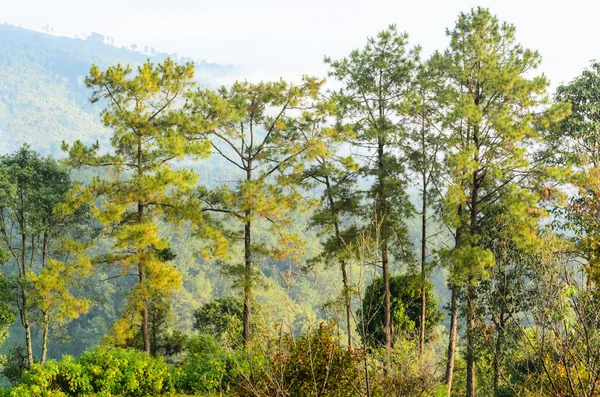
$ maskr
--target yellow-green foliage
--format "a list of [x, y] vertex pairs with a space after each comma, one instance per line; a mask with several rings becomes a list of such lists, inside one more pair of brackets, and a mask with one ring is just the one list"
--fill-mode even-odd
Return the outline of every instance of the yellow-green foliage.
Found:
[[108, 349], [99, 348], [83, 354], [81, 358], [74, 360], [71, 356], [66, 356], [59, 362], [52, 360], [43, 365], [35, 364], [33, 368], [25, 374], [20, 384], [10, 390], [8, 397], [68, 397], [72, 396], [117, 397], [131, 397], [154, 396], [174, 393], [174, 386], [172, 370], [162, 358], [155, 358], [137, 351], [114, 348]]
[[[112, 151], [102, 155], [98, 144], [88, 147], [79, 141], [64, 147], [69, 153], [68, 163], [77, 167], [91, 167], [105, 171], [104, 176], [94, 178], [88, 186], [77, 186], [71, 195], [71, 208], [86, 203], [90, 205], [92, 214], [104, 228], [105, 234], [114, 244], [111, 252], [96, 259], [100, 262], [120, 265], [123, 276], [136, 272], [139, 281], [131, 291], [123, 316], [113, 329], [113, 341], [120, 344], [128, 343], [134, 336], [137, 324], [142, 324], [145, 348], [149, 353], [148, 314], [149, 302], [156, 300], [168, 302], [181, 284], [181, 275], [164, 254], [169, 248], [168, 241], [159, 235], [158, 218], [177, 223], [188, 220], [194, 228], [218, 239], [218, 234], [205, 224], [202, 212], [191, 194], [197, 183], [198, 176], [190, 170], [176, 170], [170, 167], [173, 160], [202, 158], [208, 156], [210, 144], [207, 140], [199, 138], [197, 124], [192, 124], [180, 100], [193, 85], [193, 64], [179, 65], [168, 59], [157, 66], [148, 61], [137, 69], [137, 74], [133, 76], [131, 68], [118, 65], [102, 71], [94, 64], [86, 81], [87, 87], [92, 89], [92, 103], [105, 100], [107, 104], [101, 114], [105, 126], [112, 129]], [[224, 244], [215, 244], [215, 252], [222, 250]]]

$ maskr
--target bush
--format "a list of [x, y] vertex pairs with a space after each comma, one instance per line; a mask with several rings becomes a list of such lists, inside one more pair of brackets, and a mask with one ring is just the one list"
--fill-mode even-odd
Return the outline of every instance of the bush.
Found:
[[242, 382], [237, 388], [238, 395], [242, 397], [257, 397], [296, 396], [301, 397], [324, 396], [338, 397], [354, 395], [357, 389], [362, 389], [361, 356], [358, 352], [351, 352], [343, 348], [335, 333], [333, 323], [322, 323], [318, 328], [310, 330], [306, 333], [296, 338], [289, 334], [278, 338], [274, 338], [254, 347], [256, 354], [262, 356], [252, 360], [252, 370], [250, 374], [241, 373]]
[[58, 362], [52, 360], [42, 365], [37, 364], [29, 371], [25, 373], [20, 384], [11, 390], [9, 396], [14, 397], [59, 397], [82, 396], [113, 397], [111, 396], [128, 397], [153, 396], [175, 392], [173, 374], [170, 368], [162, 358], [155, 358], [138, 351], [115, 348], [98, 348], [84, 353], [80, 359], [76, 360], [69, 356], [65, 356]]
[[239, 372], [246, 366], [242, 364], [245, 360], [241, 353], [233, 350], [229, 350], [221, 345], [215, 337], [211, 335], [198, 335], [188, 340], [187, 345], [187, 355], [181, 367], [177, 370], [179, 375], [177, 382], [177, 390], [186, 393], [221, 393], [229, 391], [239, 377]]
[[243, 307], [243, 302], [240, 298], [231, 296], [226, 296], [207, 303], [194, 312], [195, 321], [193, 326], [200, 334], [213, 336], [220, 341], [225, 342], [235, 347], [241, 345], [242, 341]]

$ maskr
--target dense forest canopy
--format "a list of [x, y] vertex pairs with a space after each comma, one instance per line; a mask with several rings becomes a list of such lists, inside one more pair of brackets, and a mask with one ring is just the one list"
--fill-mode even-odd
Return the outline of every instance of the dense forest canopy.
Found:
[[305, 76], [299, 81], [236, 82], [220, 88], [206, 79], [232, 69], [155, 52], [113, 47], [111, 39], [95, 33], [83, 40], [51, 36], [0, 25], [0, 200], [0, 368], [4, 384], [0, 396], [134, 396], [171, 394], [246, 396], [600, 396], [599, 225], [600, 188], [599, 149], [600, 67], [596, 62], [552, 93], [548, 79], [537, 71], [543, 55], [519, 42], [517, 28], [482, 7], [459, 14], [455, 24], [446, 30], [447, 46], [425, 58], [416, 39], [392, 24], [341, 59], [325, 57], [328, 76]]

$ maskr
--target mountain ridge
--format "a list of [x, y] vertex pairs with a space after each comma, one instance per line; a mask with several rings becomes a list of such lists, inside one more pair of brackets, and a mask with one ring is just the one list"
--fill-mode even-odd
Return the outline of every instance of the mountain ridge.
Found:
[[[173, 54], [159, 52], [145, 53], [105, 43], [106, 37], [94, 32], [85, 39], [53, 35], [6, 24], [0, 24], [0, 153], [10, 153], [25, 143], [43, 154], [60, 155], [61, 141], [73, 141], [77, 139], [90, 143], [97, 140], [106, 141], [108, 136], [99, 119], [100, 108], [89, 103], [89, 93], [85, 87], [84, 79], [93, 63], [103, 68], [119, 63], [135, 66], [147, 60], [158, 62]], [[198, 81], [200, 85], [212, 86], [220, 78], [231, 75], [238, 70], [232, 65], [220, 65], [202, 60], [198, 62], [186, 57], [176, 57], [179, 62], [194, 61]]]

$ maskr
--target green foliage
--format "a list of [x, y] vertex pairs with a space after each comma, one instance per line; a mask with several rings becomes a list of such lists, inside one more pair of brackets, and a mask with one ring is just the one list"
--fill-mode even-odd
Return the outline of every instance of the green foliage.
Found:
[[[82, 50], [80, 41], [44, 38], [46, 45], [32, 45], [40, 35], [29, 35], [23, 52], [14, 37], [20, 30], [0, 26], [0, 133], [15, 137], [0, 149], [25, 140], [24, 133], [51, 151], [59, 133], [68, 141], [64, 146], [70, 157], [65, 162], [81, 171], [74, 173], [26, 147], [0, 160], [0, 344], [18, 309], [22, 326], [10, 331], [26, 346], [16, 347], [2, 371], [11, 381], [20, 381], [12, 390], [0, 390], [0, 396], [151, 396], [175, 392], [242, 396], [596, 396], [600, 385], [600, 64], [594, 63], [578, 78], [558, 88], [554, 104], [547, 96], [548, 80], [535, 72], [542, 56], [516, 42], [515, 28], [481, 7], [460, 14], [448, 36], [448, 48], [421, 64], [418, 48], [393, 25], [341, 60], [325, 59], [340, 88], [326, 99], [320, 93], [324, 80], [306, 77], [297, 85], [282, 81], [252, 83], [244, 81], [217, 90], [194, 90], [194, 67], [168, 58], [158, 64], [135, 57], [133, 68], [117, 62], [113, 52], [95, 63], [86, 79], [81, 78], [96, 50], [107, 50], [104, 36], [94, 33], [84, 42], [85, 58], [71, 58], [73, 51]], [[452, 320], [458, 313], [466, 317], [466, 331], [449, 338], [449, 357], [454, 350], [453, 339], [467, 347], [458, 350], [453, 387], [440, 386], [444, 348], [435, 343], [442, 316], [428, 278], [429, 267], [445, 264], [455, 303]], [[53, 353], [79, 352], [108, 333], [105, 342], [141, 348], [152, 355], [109, 347], [86, 352], [79, 360], [66, 355], [60, 360], [34, 365], [37, 342], [43, 345], [39, 361], [46, 359], [46, 340], [51, 324]], [[410, 223], [416, 215], [406, 190], [413, 185], [421, 196], [421, 274], [392, 275], [399, 268], [412, 265], [417, 228]], [[558, 222], [573, 238], [566, 239], [541, 227], [550, 219], [548, 207], [563, 206], [564, 184], [570, 182], [578, 189], [567, 206], [556, 211]], [[347, 348], [340, 341], [346, 330], [331, 322], [314, 326], [342, 301], [346, 312]], [[353, 294], [365, 294], [358, 313], [362, 349], [353, 345]], [[448, 228], [454, 246], [433, 238], [428, 246], [427, 226]], [[91, 105], [83, 105], [85, 88], [91, 89], [91, 103], [102, 103], [101, 123], [94, 126]], [[383, 275], [362, 291], [366, 265]], [[102, 227], [103, 236], [88, 245], [89, 225]], [[198, 162], [215, 150], [217, 159], [208, 168]], [[242, 299], [231, 295], [231, 287], [242, 290]], [[78, 48], [58, 51], [65, 42]], [[233, 275], [233, 283], [224, 281], [222, 273]], [[209, 170], [201, 180], [194, 170]], [[432, 211], [445, 225], [430, 220]], [[180, 365], [172, 368], [160, 355]], [[311, 267], [318, 262], [339, 266]], [[95, 220], [85, 219], [89, 207]]]
[[239, 379], [239, 371], [243, 369], [244, 356], [237, 352], [226, 347], [217, 339], [213, 336], [205, 334], [201, 334], [189, 339], [186, 347], [187, 355], [180, 368], [176, 369], [179, 375], [177, 383], [177, 389], [182, 392], [189, 393], [221, 393], [229, 391]]
[[23, 376], [21, 383], [13, 388], [10, 392], [10, 397], [62, 397], [73, 396], [124, 397], [155, 396], [174, 392], [174, 384], [171, 370], [162, 358], [153, 358], [136, 351], [112, 348], [108, 349], [99, 348], [83, 354], [77, 361], [68, 355], [58, 362], [52, 360], [43, 365], [37, 364]]
[[144, 350], [151, 352], [148, 323], [150, 300], [157, 307], [169, 307], [169, 301], [181, 283], [181, 276], [169, 261], [173, 257], [163, 255], [169, 252], [168, 240], [160, 236], [157, 221], [158, 216], [178, 224], [188, 219], [195, 228], [210, 233], [197, 203], [189, 195], [197, 183], [197, 175], [191, 170], [174, 170], [171, 165], [174, 160], [203, 158], [209, 155], [209, 142], [203, 139], [193, 139], [197, 126], [191, 123], [183, 107], [177, 100], [185, 95], [193, 85], [193, 68], [192, 64], [179, 65], [167, 58], [162, 64], [154, 65], [149, 61], [138, 68], [136, 76], [132, 76], [132, 69], [118, 65], [102, 71], [94, 64], [85, 83], [92, 91], [91, 102], [107, 101], [106, 107], [102, 112], [103, 124], [113, 130], [111, 142], [114, 152], [102, 155], [98, 144], [89, 147], [78, 141], [71, 145], [63, 145], [69, 154], [69, 163], [76, 167], [91, 167], [107, 171], [107, 175], [94, 178], [88, 186], [77, 185], [71, 196], [73, 208], [84, 203], [90, 205], [95, 218], [104, 228], [105, 235], [114, 241], [112, 252], [95, 259], [100, 262], [120, 265], [125, 275], [134, 267], [138, 274], [138, 282], [130, 294], [124, 315], [114, 328], [113, 336], [117, 343], [126, 343], [134, 337], [135, 325], [141, 324]]
[[[391, 303], [391, 315], [394, 337], [411, 338], [419, 328], [421, 311], [421, 279], [419, 274], [404, 274], [390, 277]], [[357, 331], [365, 338], [368, 345], [378, 347], [385, 344], [385, 336], [383, 332], [383, 312], [382, 308], [384, 296], [383, 278], [378, 277], [365, 290], [362, 305], [362, 310], [358, 311], [357, 316], [362, 319], [357, 326]], [[426, 332], [426, 341], [436, 337], [435, 329], [443, 319], [444, 314], [438, 310], [438, 303], [433, 294], [433, 285], [428, 281], [426, 290], [427, 296], [425, 334]]]
[[[325, 157], [329, 154], [320, 137], [320, 131], [316, 128], [323, 119], [331, 114], [332, 108], [330, 102], [319, 102], [319, 92], [324, 81], [315, 78], [303, 77], [301, 84], [295, 85], [283, 81], [258, 83], [236, 82], [229, 88], [223, 87], [218, 91], [200, 90], [189, 96], [191, 109], [195, 122], [207, 132], [213, 149], [225, 160], [240, 171], [234, 181], [221, 185], [212, 192], [200, 187], [199, 196], [205, 205], [202, 211], [222, 214], [225, 233], [231, 242], [243, 242], [242, 258], [233, 257], [228, 264], [228, 273], [234, 277], [234, 285], [242, 290], [244, 299], [243, 341], [247, 342], [250, 338], [251, 316], [251, 305], [257, 284], [263, 275], [257, 262], [262, 259], [298, 261], [304, 245], [301, 236], [291, 228], [294, 220], [293, 214], [303, 208], [303, 196], [300, 190], [300, 176], [306, 162], [310, 162], [317, 156]], [[269, 231], [270, 239], [257, 240], [254, 230], [261, 223]]]
[[[98, 121], [97, 112], [89, 104], [84, 79], [92, 63], [102, 68], [119, 63], [137, 66], [149, 59], [159, 63], [170, 55], [152, 50], [146, 54], [110, 45], [107, 36], [104, 42], [98, 33], [94, 40], [46, 34], [0, 23], [0, 154], [16, 151], [22, 144], [28, 144], [41, 153], [59, 156], [61, 141], [73, 142], [79, 139], [90, 145], [98, 139], [103, 145], [109, 142], [109, 133]], [[231, 73], [232, 67], [204, 62], [199, 62], [195, 65], [202, 83], [212, 84], [215, 77]]]
[[572, 113], [561, 122], [553, 141], [552, 149], [555, 155], [565, 156], [557, 159], [565, 162], [596, 167], [600, 166], [600, 138], [599, 134], [600, 128], [600, 98], [598, 89], [600, 82], [600, 63], [593, 62], [582, 74], [566, 84], [562, 84], [557, 88], [555, 97], [558, 102], [570, 103]]
[[[42, 318], [38, 321], [44, 330], [44, 338], [48, 333], [49, 323], [60, 324], [77, 317], [88, 309], [88, 300], [73, 291], [91, 273], [91, 264], [83, 253], [88, 246], [84, 241], [88, 227], [87, 206], [82, 206], [75, 211], [64, 212], [60, 210], [72, 185], [70, 173], [51, 157], [42, 157], [27, 146], [23, 146], [16, 153], [0, 157], [0, 243], [4, 247], [2, 252], [10, 254], [12, 269], [8, 273], [15, 278], [11, 296], [13, 305], [18, 308], [25, 333], [29, 367], [33, 362], [33, 356], [30, 326], [33, 322], [34, 311], [39, 310]], [[45, 360], [46, 344], [45, 338], [42, 342], [41, 361]]]
[[[0, 272], [0, 346], [4, 343], [9, 334], [8, 330], [10, 326], [16, 319], [16, 311], [12, 305], [11, 291], [14, 291], [14, 288], [11, 288], [15, 281]], [[6, 358], [4, 355], [0, 355], [0, 370], [2, 370], [3, 366], [6, 362]]]
[[372, 202], [372, 213], [365, 211], [365, 216], [379, 227], [379, 237], [385, 246], [389, 242], [396, 245], [395, 254], [399, 261], [409, 255], [405, 221], [413, 209], [406, 194], [407, 182], [405, 162], [397, 154], [395, 150], [403, 146], [407, 137], [407, 131], [403, 121], [410, 109], [420, 51], [419, 47], [409, 48], [407, 33], [398, 33], [397, 28], [393, 25], [379, 33], [377, 37], [368, 39], [368, 43], [362, 50], [355, 50], [347, 57], [340, 60], [325, 59], [330, 66], [329, 75], [343, 84], [343, 88], [334, 93], [339, 105], [338, 117], [350, 126], [356, 135], [356, 146], [365, 149], [367, 158], [361, 170], [362, 175], [367, 178], [375, 178], [375, 182], [371, 186], [367, 195]]
[[231, 346], [236, 346], [241, 342], [243, 313], [243, 301], [236, 297], [229, 296], [220, 298], [207, 303], [194, 312], [194, 329], [198, 331], [202, 335], [210, 335], [223, 343], [227, 343]]

